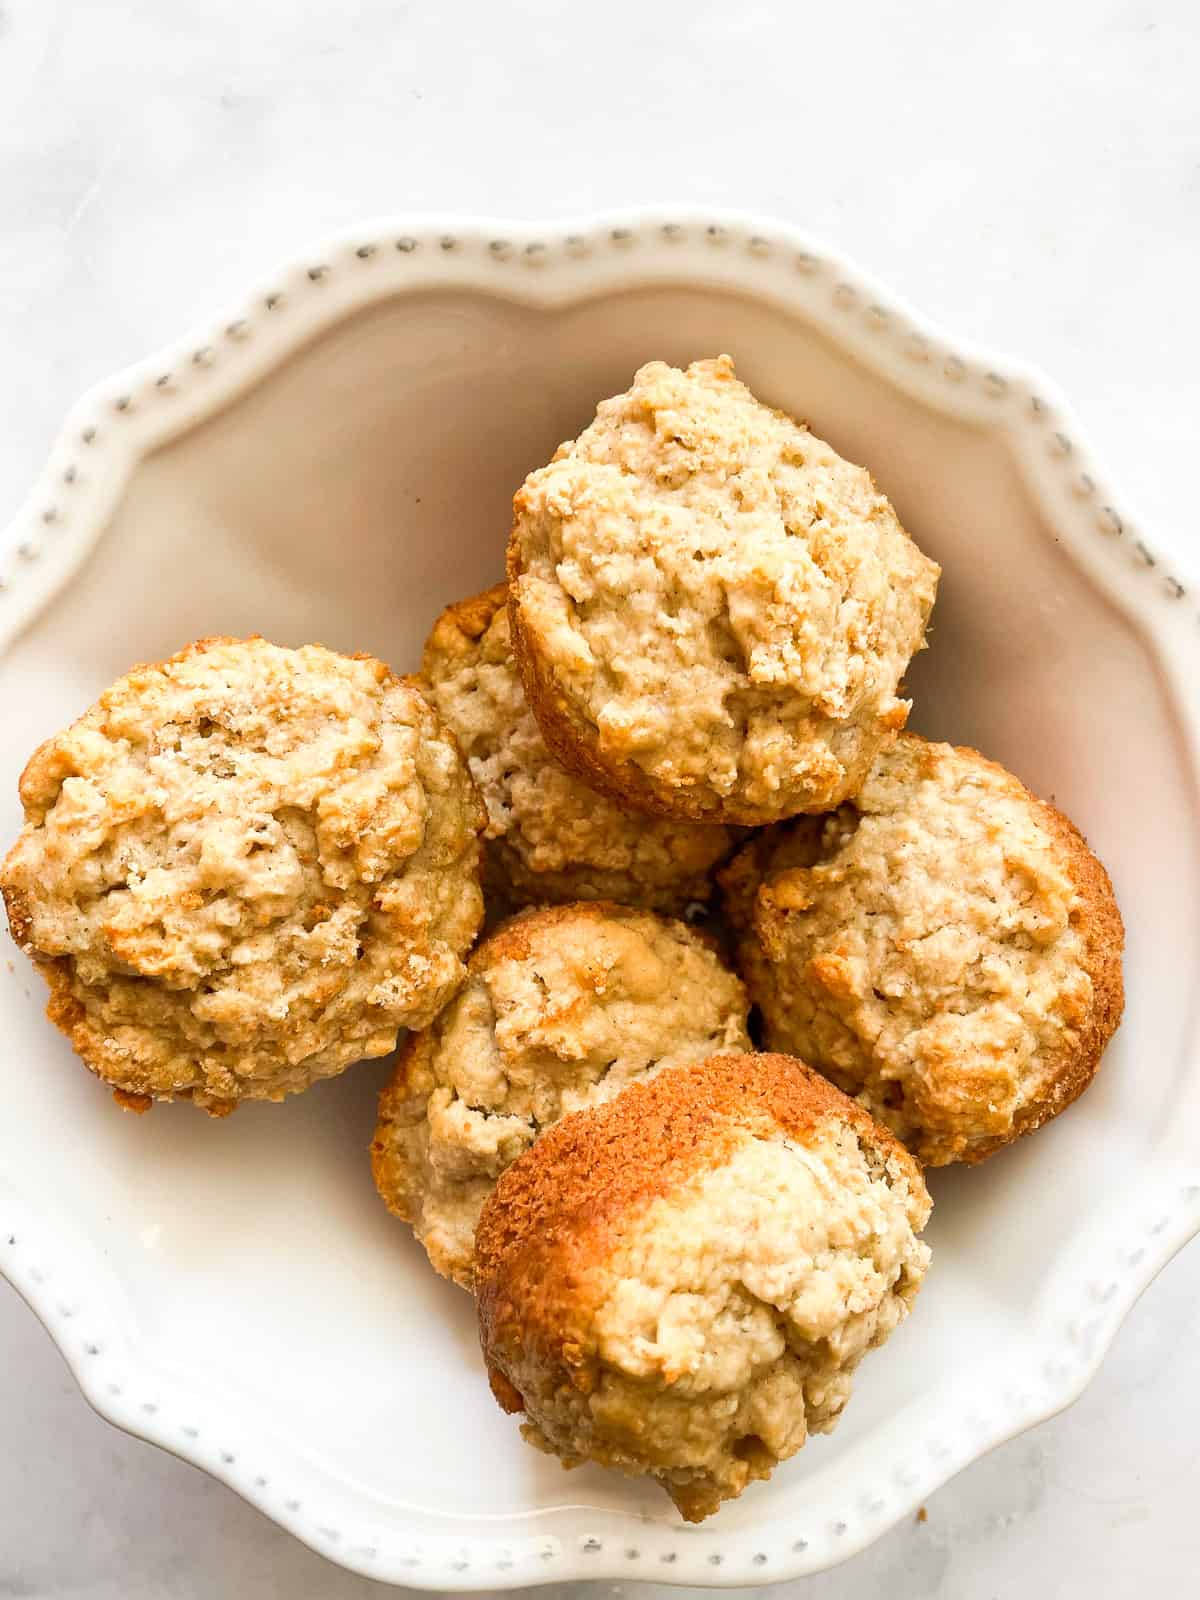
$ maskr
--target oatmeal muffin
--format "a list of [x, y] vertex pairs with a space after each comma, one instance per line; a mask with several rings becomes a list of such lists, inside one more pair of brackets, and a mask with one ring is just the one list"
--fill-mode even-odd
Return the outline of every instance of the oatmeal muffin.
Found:
[[474, 1281], [474, 1231], [482, 1207], [502, 1171], [564, 1114], [611, 1100], [630, 1083], [669, 1064], [701, 1059], [717, 1051], [748, 1048], [745, 991], [701, 937], [682, 924], [648, 912], [604, 903], [584, 903], [527, 912], [500, 925], [470, 958], [468, 983], [429, 1029], [405, 1041], [393, 1080], [383, 1091], [372, 1157], [375, 1182], [389, 1209], [411, 1224], [437, 1270], [469, 1289]]
[[905, 723], [909, 707], [897, 691], [911, 656], [921, 647], [940, 569], [917, 549], [868, 475], [790, 418], [756, 401], [725, 356], [678, 370], [656, 361], [640, 369], [629, 392], [601, 403], [591, 426], [528, 479], [516, 497], [508, 558], [513, 643], [530, 704], [552, 753], [590, 785], [652, 814], [752, 825], [832, 808], [858, 790], [876, 754]]
[[724, 872], [727, 914], [740, 932], [739, 965], [762, 1016], [767, 1047], [801, 1055], [879, 1117], [927, 1165], [979, 1160], [1058, 1114], [1086, 1088], [1121, 1016], [1123, 928], [1107, 874], [1069, 819], [1028, 792], [1014, 776], [977, 753], [906, 734], [880, 756], [858, 798], [827, 818], [805, 818], [760, 834]]
[[925, 1274], [930, 1252], [919, 1238], [931, 1205], [917, 1163], [862, 1109], [798, 1061], [775, 1055], [739, 1055], [666, 1070], [602, 1107], [565, 1118], [504, 1174], [482, 1213], [476, 1243], [480, 1335], [493, 1390], [504, 1410], [526, 1413], [526, 1439], [572, 1466], [587, 1460], [658, 1480], [687, 1520], [698, 1522], [802, 1447], [809, 1433], [830, 1431], [850, 1397], [852, 1373], [866, 1351], [883, 1343], [907, 1313]]
[[499, 585], [481, 595], [448, 608], [437, 621], [424, 650], [423, 675], [433, 704], [458, 740], [486, 806], [485, 880], [489, 895], [512, 908], [529, 904], [603, 899], [679, 913], [691, 902], [706, 902], [713, 894], [713, 869], [732, 849], [733, 836], [727, 828], [632, 814], [588, 788], [551, 757], [526, 701], [511, 649], [505, 585]]
[[461, 960], [482, 919], [478, 841], [483, 809], [455, 745], [417, 688], [369, 657], [349, 658], [315, 645], [291, 650], [255, 639], [204, 639], [161, 664], [137, 667], [108, 690], [84, 716], [35, 752], [20, 781], [26, 824], [0, 869], [12, 933], [51, 986], [50, 1014], [88, 1066], [136, 1110], [156, 1099], [186, 1098], [218, 1115], [248, 1098], [277, 1100], [364, 1057], [390, 1052], [401, 1028], [426, 1025], [465, 976]]

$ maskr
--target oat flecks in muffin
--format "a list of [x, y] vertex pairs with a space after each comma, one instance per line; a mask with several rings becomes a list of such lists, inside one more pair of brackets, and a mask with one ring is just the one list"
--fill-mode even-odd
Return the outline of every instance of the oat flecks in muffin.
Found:
[[829, 1431], [848, 1400], [853, 1370], [867, 1350], [884, 1342], [912, 1304], [930, 1255], [918, 1236], [930, 1213], [929, 1198], [916, 1163], [881, 1126], [820, 1076], [788, 1057], [743, 1054], [667, 1070], [603, 1107], [565, 1119], [504, 1174], [482, 1214], [477, 1237], [480, 1333], [494, 1391], [505, 1410], [526, 1412], [526, 1437], [571, 1465], [587, 1460], [659, 1480], [687, 1520], [699, 1521], [801, 1447], [809, 1433]]
[[875, 755], [904, 724], [909, 706], [897, 694], [908, 661], [921, 646], [940, 570], [914, 546], [870, 476], [792, 420], [758, 402], [723, 357], [678, 370], [656, 361], [640, 369], [629, 392], [600, 404], [594, 423], [528, 479], [516, 497], [508, 560], [514, 645], [529, 700], [552, 752], [589, 784], [652, 813], [755, 824], [832, 808], [858, 789]]
[[471, 958], [467, 983], [431, 1028], [405, 1041], [392, 1083], [384, 1090], [371, 1158], [376, 1184], [390, 1208], [411, 1224], [437, 1269], [469, 1288], [473, 1280], [475, 1225], [498, 1176], [549, 1126], [570, 1112], [605, 1102], [634, 1081], [667, 1065], [747, 1047], [745, 992], [702, 937], [681, 924], [641, 910], [589, 902], [528, 912], [503, 924], [480, 945]]
[[800, 820], [754, 839], [726, 870], [727, 912], [740, 929], [739, 964], [762, 1015], [768, 1047], [800, 1054], [887, 1122], [923, 1162], [977, 1161], [1057, 1114], [1086, 1088], [1121, 1016], [1123, 928], [1108, 877], [1072, 823], [979, 753], [905, 735], [879, 758], [858, 799], [829, 818]]
[[733, 836], [727, 828], [631, 814], [566, 771], [550, 754], [527, 702], [511, 649], [505, 585], [448, 608], [438, 620], [425, 647], [422, 672], [433, 703], [458, 740], [488, 810], [485, 857], [488, 892], [510, 906], [600, 898], [677, 913], [693, 902], [707, 902], [713, 891], [713, 869], [732, 849]]
[[456, 747], [417, 688], [370, 657], [346, 657], [317, 646], [288, 649], [254, 638], [203, 640], [161, 664], [138, 667], [116, 683], [81, 719], [37, 750], [20, 781], [26, 825], [0, 870], [12, 931], [51, 985], [50, 1013], [90, 1068], [119, 1091], [122, 1104], [185, 1096], [216, 1113], [246, 1098], [275, 1099], [395, 1046], [399, 1028], [427, 1024], [465, 975], [461, 959], [482, 920], [477, 834], [483, 824], [480, 803]]

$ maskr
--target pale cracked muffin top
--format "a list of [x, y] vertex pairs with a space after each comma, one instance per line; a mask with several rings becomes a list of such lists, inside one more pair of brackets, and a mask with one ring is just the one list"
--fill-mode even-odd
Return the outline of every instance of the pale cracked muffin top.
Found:
[[727, 828], [634, 814], [601, 796], [565, 770], [549, 752], [527, 703], [511, 649], [505, 584], [446, 609], [435, 624], [425, 648], [422, 673], [435, 707], [457, 738], [486, 806], [485, 873], [488, 892], [513, 909], [527, 904], [602, 899], [679, 913], [691, 902], [706, 902], [713, 893], [713, 868], [732, 848], [733, 836]]
[[905, 735], [879, 757], [858, 798], [828, 818], [802, 819], [756, 837], [725, 871], [726, 910], [740, 932], [739, 965], [762, 1015], [767, 1046], [800, 1054], [885, 1121], [925, 1164], [978, 1160], [1053, 1117], [1086, 1088], [1121, 1015], [1123, 929], [1108, 876], [1072, 823], [979, 753]]
[[850, 1397], [852, 1372], [867, 1349], [882, 1344], [913, 1303], [930, 1255], [919, 1238], [931, 1206], [918, 1166], [885, 1129], [802, 1062], [776, 1055], [740, 1055], [665, 1070], [602, 1107], [565, 1118], [504, 1174], [483, 1211], [477, 1235], [478, 1324], [493, 1390], [505, 1410], [526, 1412], [525, 1437], [570, 1465], [589, 1460], [659, 1481], [687, 1520], [699, 1521], [800, 1448], [809, 1433], [829, 1431]]
[[51, 987], [50, 1013], [88, 1066], [138, 1110], [155, 1098], [188, 1097], [212, 1112], [226, 1112], [244, 1098], [275, 1099], [395, 1046], [399, 1028], [426, 1024], [457, 986], [483, 911], [478, 866], [481, 805], [455, 745], [417, 688], [371, 657], [346, 657], [316, 645], [291, 650], [255, 638], [202, 640], [161, 664], [137, 667], [113, 685], [84, 716], [33, 754], [19, 785], [27, 822], [0, 870], [13, 936], [36, 961]]
[[516, 496], [508, 559], [514, 647], [529, 699], [550, 749], [587, 783], [651, 813], [752, 825], [832, 808], [858, 789], [874, 756], [905, 722], [909, 705], [897, 694], [909, 660], [922, 644], [940, 569], [917, 549], [868, 475], [792, 419], [756, 401], [725, 356], [679, 370], [656, 361], [640, 369], [629, 392], [602, 402], [591, 425], [530, 477]]
[[431, 1027], [405, 1041], [393, 1079], [382, 1093], [371, 1161], [377, 1187], [392, 1211], [411, 1224], [437, 1270], [470, 1289], [474, 1273], [474, 1235], [479, 1213], [501, 1172], [563, 1115], [613, 1098], [632, 1082], [670, 1064], [705, 1058], [717, 1051], [748, 1048], [744, 988], [700, 935], [680, 923], [643, 910], [592, 902], [525, 912], [498, 927], [472, 954], [466, 985]]

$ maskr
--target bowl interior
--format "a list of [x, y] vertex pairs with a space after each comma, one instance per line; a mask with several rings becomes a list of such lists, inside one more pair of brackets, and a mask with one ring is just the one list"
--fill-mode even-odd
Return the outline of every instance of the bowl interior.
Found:
[[[0, 837], [17, 831], [16, 777], [28, 753], [134, 661], [158, 659], [201, 634], [259, 632], [287, 644], [316, 639], [413, 669], [435, 611], [501, 576], [511, 497], [519, 482], [651, 356], [678, 362], [728, 349], [748, 383], [870, 468], [915, 538], [945, 569], [929, 647], [910, 675], [918, 730], [982, 747], [1072, 814], [1110, 867], [1128, 924], [1128, 1018], [1091, 1092], [1052, 1128], [973, 1171], [934, 1174], [933, 1269], [914, 1316], [884, 1351], [867, 1358], [843, 1424], [721, 1515], [723, 1533], [804, 1507], [816, 1477], [853, 1479], [881, 1432], [907, 1429], [952, 1382], [1015, 1380], [1034, 1357], [1036, 1329], [1071, 1245], [1113, 1183], [1150, 1161], [1184, 1066], [1185, 995], [1197, 960], [1196, 839], [1182, 746], [1151, 651], [1135, 627], [1061, 547], [999, 431], [919, 403], [838, 347], [822, 330], [745, 294], [657, 285], [548, 311], [461, 289], [401, 295], [361, 311], [301, 349], [251, 391], [141, 464], [83, 571], [15, 644], [0, 668]], [[673, 1521], [666, 1498], [591, 1468], [568, 1474], [524, 1446], [482, 1379], [469, 1298], [434, 1277], [412, 1240], [375, 1199], [365, 1155], [385, 1063], [368, 1063], [280, 1107], [248, 1106], [224, 1122], [171, 1106], [140, 1119], [120, 1114], [42, 1017], [41, 982], [15, 950], [0, 965], [4, 1172], [48, 1216], [86, 1234], [108, 1265], [134, 1339], [169, 1370], [226, 1396], [380, 1505], [486, 1519], [579, 1503]]]

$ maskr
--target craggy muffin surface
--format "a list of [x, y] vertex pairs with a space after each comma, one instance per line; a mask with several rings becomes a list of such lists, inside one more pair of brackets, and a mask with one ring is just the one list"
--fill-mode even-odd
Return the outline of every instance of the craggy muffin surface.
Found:
[[647, 812], [702, 820], [757, 824], [834, 807], [859, 787], [875, 755], [904, 724], [909, 706], [897, 693], [908, 661], [921, 646], [940, 570], [913, 544], [869, 475], [791, 419], [757, 401], [723, 356], [679, 370], [656, 361], [640, 369], [629, 392], [601, 403], [593, 423], [529, 478], [516, 496], [508, 559], [513, 643], [530, 703], [552, 752], [587, 783]]
[[563, 1119], [502, 1176], [481, 1217], [476, 1244], [480, 1337], [494, 1392], [504, 1409], [526, 1413], [525, 1437], [571, 1466], [587, 1460], [658, 1480], [687, 1520], [699, 1521], [835, 1422], [850, 1396], [852, 1372], [867, 1350], [882, 1343], [906, 1314], [927, 1268], [929, 1251], [919, 1238], [931, 1206], [918, 1166], [890, 1134], [833, 1086], [795, 1060], [775, 1055], [734, 1055], [666, 1070], [604, 1106]]
[[457, 737], [487, 809], [485, 855], [488, 890], [509, 906], [589, 899], [611, 900], [674, 913], [712, 896], [714, 867], [732, 849], [733, 837], [725, 827], [633, 814], [586, 786], [551, 756], [527, 702], [511, 649], [505, 584], [448, 608], [439, 618], [424, 649], [423, 676], [436, 709]]
[[392, 1082], [383, 1091], [371, 1160], [376, 1184], [389, 1208], [411, 1224], [437, 1269], [469, 1289], [474, 1275], [474, 1232], [481, 1208], [504, 1169], [565, 1114], [610, 1100], [632, 1082], [668, 1065], [747, 1046], [745, 992], [702, 938], [682, 924], [641, 910], [600, 903], [583, 903], [526, 912], [499, 926], [472, 954], [466, 985], [430, 1028], [405, 1040]]
[[276, 1099], [394, 1047], [400, 1029], [429, 1022], [465, 975], [461, 960], [483, 916], [479, 872], [480, 802], [457, 749], [418, 689], [370, 657], [345, 657], [317, 645], [288, 650], [261, 639], [199, 641], [163, 663], [137, 667], [111, 687], [86, 714], [35, 752], [20, 780], [26, 823], [0, 871], [13, 936], [35, 960], [51, 988], [49, 1013], [89, 1067], [139, 1110], [152, 1100], [185, 1097], [218, 1114], [247, 1098]]
[[767, 1047], [797, 1053], [858, 1098], [927, 1164], [979, 1160], [1057, 1114], [1086, 1088], [1121, 1016], [1123, 928], [1107, 873], [1069, 820], [979, 753], [904, 735], [878, 758], [858, 798], [827, 818], [803, 818], [753, 839], [725, 870], [726, 910], [739, 932], [739, 966], [763, 1018]]

